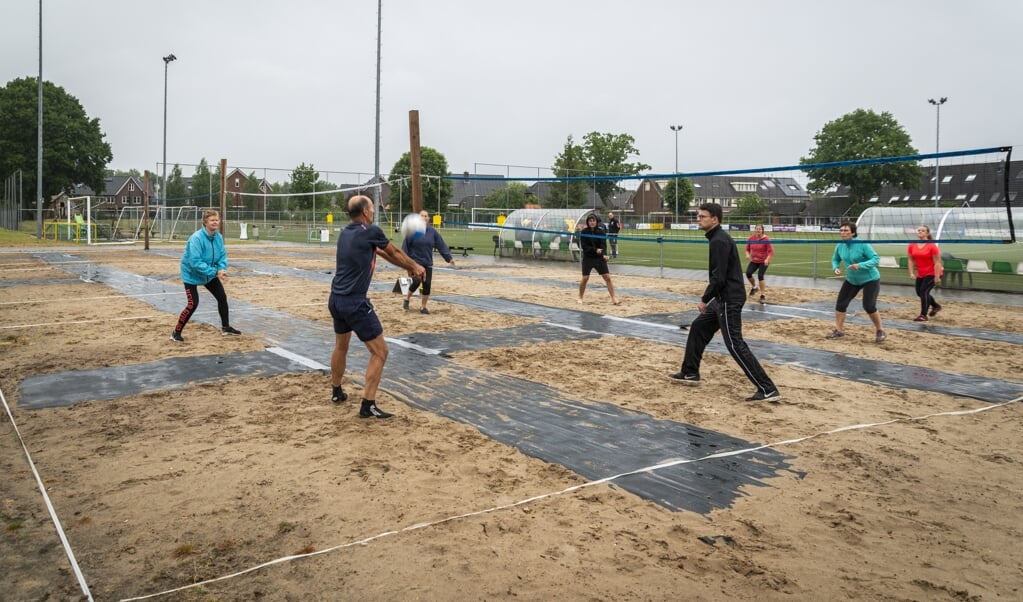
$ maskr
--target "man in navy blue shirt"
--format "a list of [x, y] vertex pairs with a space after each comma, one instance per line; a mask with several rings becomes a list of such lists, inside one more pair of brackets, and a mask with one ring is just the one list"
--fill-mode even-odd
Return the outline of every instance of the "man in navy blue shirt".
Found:
[[433, 252], [435, 248], [447, 263], [453, 266], [455, 262], [449, 249], [442, 237], [430, 223], [430, 216], [427, 210], [423, 210], [418, 213], [426, 224], [426, 230], [419, 236], [410, 236], [405, 238], [402, 244], [402, 250], [417, 263], [424, 267], [426, 275], [424, 281], [414, 280], [403, 302], [403, 309], [408, 311], [411, 297], [422, 284], [420, 313], [429, 314], [427, 307], [428, 298], [431, 292], [433, 267]]
[[370, 355], [365, 374], [362, 403], [359, 414], [363, 418], [390, 418], [392, 414], [380, 410], [374, 401], [388, 353], [382, 326], [367, 296], [378, 254], [396, 266], [406, 269], [411, 278], [425, 279], [425, 270], [391, 243], [383, 231], [373, 223], [375, 211], [374, 203], [369, 197], [358, 195], [349, 199], [347, 209], [352, 222], [342, 230], [337, 240], [336, 269], [332, 282], [328, 305], [332, 317], [335, 334], [335, 345], [331, 360], [332, 402], [340, 403], [348, 398], [341, 388], [352, 331], [366, 346]]

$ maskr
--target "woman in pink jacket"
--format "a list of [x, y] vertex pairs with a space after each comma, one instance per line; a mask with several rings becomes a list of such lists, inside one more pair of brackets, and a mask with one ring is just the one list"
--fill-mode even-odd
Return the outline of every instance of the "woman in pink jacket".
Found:
[[[765, 274], [773, 254], [773, 247], [765, 233], [763, 225], [756, 225], [753, 236], [747, 240], [745, 255], [749, 263], [746, 270], [746, 276], [751, 286], [750, 296], [754, 295], [759, 289], [760, 294], [759, 300], [761, 304], [766, 302]], [[755, 271], [758, 275], [759, 288], [752, 275]]]

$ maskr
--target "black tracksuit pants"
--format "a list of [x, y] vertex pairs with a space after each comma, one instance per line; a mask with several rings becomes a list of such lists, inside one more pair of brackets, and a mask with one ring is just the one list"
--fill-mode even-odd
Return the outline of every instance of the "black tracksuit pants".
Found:
[[759, 392], [766, 394], [777, 390], [776, 386], [768, 376], [750, 350], [742, 336], [742, 325], [741, 314], [744, 302], [720, 302], [716, 299], [710, 302], [705, 311], [694, 320], [689, 328], [682, 368], [682, 374], [699, 376], [703, 352], [718, 330], [722, 331], [724, 343], [730, 354]]

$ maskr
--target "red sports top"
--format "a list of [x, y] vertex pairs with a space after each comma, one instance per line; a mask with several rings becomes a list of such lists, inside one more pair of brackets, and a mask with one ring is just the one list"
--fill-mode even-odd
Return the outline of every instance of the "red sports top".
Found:
[[938, 245], [933, 242], [927, 242], [921, 246], [916, 243], [909, 243], [907, 253], [910, 260], [915, 263], [917, 277], [920, 278], [927, 276], [935, 276], [936, 260], [940, 261], [940, 251]]
[[[761, 264], [765, 263], [768, 258], [773, 255], [773, 246], [768, 242], [769, 238], [765, 235], [758, 238], [755, 234], [749, 238], [746, 247], [746, 252], [750, 254], [750, 260], [752, 263]], [[762, 244], [750, 244], [749, 241], [762, 241]]]

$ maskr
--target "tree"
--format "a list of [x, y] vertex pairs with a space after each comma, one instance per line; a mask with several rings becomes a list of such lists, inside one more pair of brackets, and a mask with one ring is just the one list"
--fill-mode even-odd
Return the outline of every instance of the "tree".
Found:
[[[642, 163], [631, 163], [626, 160], [631, 156], [640, 154], [634, 145], [635, 140], [631, 135], [590, 132], [584, 138], [584, 154], [587, 166], [595, 176], [614, 176], [635, 175], [650, 169], [649, 165]], [[608, 179], [594, 181], [592, 186], [600, 197], [604, 206], [608, 207], [609, 202], [616, 192], [621, 190], [616, 180]]]
[[303, 162], [291, 172], [290, 179], [290, 188], [289, 192], [293, 194], [302, 194], [291, 199], [291, 206], [300, 209], [309, 209], [313, 207], [313, 200], [312, 195], [308, 194], [314, 191], [314, 186], [319, 177], [319, 173], [317, 173], [312, 165], [307, 165]]
[[165, 200], [172, 202], [180, 202], [185, 201], [189, 198], [189, 193], [183, 177], [181, 167], [175, 163], [168, 178], [166, 189]]
[[105, 169], [104, 171], [107, 177], [114, 176], [133, 176], [141, 180], [143, 177], [141, 173], [135, 168], [132, 168], [127, 170], [123, 170]]
[[[445, 156], [435, 149], [423, 146], [420, 150], [421, 164], [423, 209], [440, 214], [453, 196], [453, 182], [441, 177], [449, 175], [448, 165]], [[388, 176], [388, 182], [391, 186], [390, 198], [395, 199], [400, 198], [406, 200], [407, 206], [411, 207], [412, 194], [411, 183], [411, 160], [410, 153], [406, 152], [401, 157], [392, 167]]]
[[[825, 163], [918, 154], [904, 128], [887, 112], [879, 114], [869, 110], [858, 109], [826, 124], [814, 137], [816, 145], [807, 157], [800, 158], [800, 164]], [[919, 185], [922, 171], [916, 162], [845, 166], [810, 170], [808, 190], [819, 193], [836, 186], [847, 186], [854, 200], [862, 201], [879, 193], [885, 184], [905, 189], [916, 189]]]
[[524, 208], [527, 203], [532, 201], [532, 197], [529, 193], [528, 186], [520, 182], [510, 182], [506, 188], [499, 190], [495, 190], [485, 197], [483, 201], [483, 207], [490, 208], [497, 208], [520, 209]]
[[[90, 119], [77, 99], [62, 88], [49, 82], [43, 82], [43, 193], [46, 198], [83, 183], [98, 192], [104, 189], [105, 167], [112, 159], [112, 153], [96, 118]], [[22, 78], [9, 81], [0, 91], [0, 174], [4, 177], [20, 169], [25, 190], [36, 190], [38, 135], [38, 87], [36, 78]]]
[[[571, 135], [569, 135], [562, 152], [556, 156], [552, 171], [556, 177], [582, 177], [590, 174], [587, 164], [583, 147], [575, 144]], [[547, 206], [554, 208], [575, 208], [585, 206], [587, 199], [587, 186], [585, 182], [580, 180], [552, 182]]]
[[192, 199], [195, 204], [204, 203], [208, 206], [219, 205], [219, 199], [214, 203], [214, 198], [218, 196], [214, 191], [219, 191], [219, 178], [214, 182], [210, 168], [205, 158], [202, 158], [195, 170], [192, 179], [191, 195]]
[[690, 180], [686, 178], [672, 178], [662, 190], [662, 199], [666, 210], [675, 213], [675, 194], [676, 182], [678, 189], [678, 215], [684, 215], [689, 209], [690, 205], [695, 197], [695, 190]]
[[747, 193], [737, 201], [736, 209], [733, 211], [733, 215], [751, 217], [765, 215], [769, 213], [768, 205], [762, 200], [760, 196], [755, 193]]

